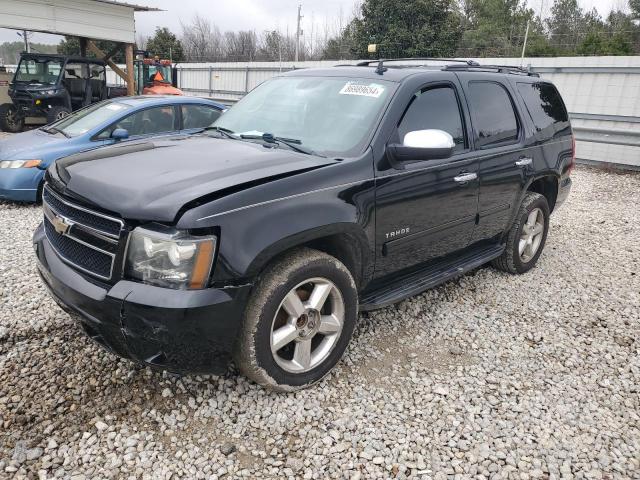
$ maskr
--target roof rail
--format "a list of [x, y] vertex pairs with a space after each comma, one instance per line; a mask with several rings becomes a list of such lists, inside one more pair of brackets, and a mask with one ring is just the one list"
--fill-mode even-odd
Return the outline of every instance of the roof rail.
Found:
[[486, 65], [477, 64], [473, 65], [446, 65], [442, 70], [453, 71], [472, 71], [474, 70], [494, 71], [498, 73], [504, 73], [526, 75], [528, 76], [539, 77], [539, 74], [532, 72], [528, 69], [519, 66], [507, 65]]
[[378, 64], [386, 62], [409, 61], [433, 61], [454, 62], [458, 62], [463, 63], [467, 65], [478, 65], [478, 63], [472, 60], [455, 59], [451, 58], [427, 57], [416, 57], [414, 58], [393, 58], [381, 59], [362, 61], [356, 64], [356, 66], [368, 66], [373, 63], [378, 63]]

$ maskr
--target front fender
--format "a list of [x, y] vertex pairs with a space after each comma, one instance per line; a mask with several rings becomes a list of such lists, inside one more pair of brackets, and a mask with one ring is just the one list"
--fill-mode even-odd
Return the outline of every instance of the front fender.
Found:
[[[220, 232], [217, 258], [213, 279], [216, 283], [249, 281], [276, 256], [289, 249], [333, 235], [342, 235], [345, 243], [356, 241], [363, 271], [357, 274], [366, 278], [369, 268], [373, 266], [375, 238], [374, 181], [370, 179], [349, 183], [242, 207], [208, 217], [197, 222], [198, 227], [214, 228]], [[194, 228], [183, 220], [178, 223], [178, 228]]]

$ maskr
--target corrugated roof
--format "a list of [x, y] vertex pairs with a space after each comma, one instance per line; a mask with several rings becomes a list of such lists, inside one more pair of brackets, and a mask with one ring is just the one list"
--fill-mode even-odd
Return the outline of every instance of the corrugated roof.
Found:
[[130, 4], [131, 3], [120, 2], [112, 0], [90, 0], [98, 2], [110, 4], [124, 6], [132, 8], [136, 11], [165, 11], [155, 7], [150, 7], [142, 5]]

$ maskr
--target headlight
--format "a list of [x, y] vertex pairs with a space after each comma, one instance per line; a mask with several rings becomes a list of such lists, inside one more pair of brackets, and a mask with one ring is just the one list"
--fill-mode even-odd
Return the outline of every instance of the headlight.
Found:
[[50, 89], [48, 90], [44, 90], [40, 91], [40, 94], [43, 95], [54, 95], [58, 93], [59, 92], [55, 89]]
[[130, 278], [139, 280], [143, 282], [167, 288], [180, 289], [201, 289], [206, 288], [213, 263], [217, 240], [216, 236], [193, 236], [184, 232], [168, 229], [164, 231], [151, 230], [146, 228], [138, 227], [131, 234], [128, 245], [126, 257], [125, 274]]
[[7, 168], [15, 169], [18, 168], [34, 168], [39, 166], [43, 162], [37, 158], [33, 160], [8, 160], [0, 161], [0, 168], [4, 169]]

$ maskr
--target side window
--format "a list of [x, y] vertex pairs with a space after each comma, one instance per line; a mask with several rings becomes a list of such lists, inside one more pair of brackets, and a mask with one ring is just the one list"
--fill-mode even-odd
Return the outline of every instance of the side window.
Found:
[[126, 129], [131, 137], [164, 133], [174, 131], [178, 129], [175, 112], [173, 106], [159, 106], [140, 111], [132, 114], [112, 125], [99, 134], [97, 138], [102, 139], [109, 138], [113, 130], [120, 128]]
[[497, 82], [473, 82], [469, 84], [471, 111], [478, 147], [485, 147], [518, 142], [518, 123], [511, 99], [506, 89]]
[[182, 104], [183, 129], [187, 129], [202, 128], [210, 126], [214, 121], [218, 119], [221, 114], [220, 111], [210, 106], [195, 104]]
[[541, 131], [555, 124], [568, 122], [568, 115], [566, 109], [558, 91], [552, 84], [540, 82], [535, 83], [517, 83], [517, 89], [523, 98], [528, 111], [537, 130]]
[[104, 81], [105, 79], [105, 70], [104, 66], [96, 64], [90, 64], [89, 67], [90, 79], [95, 80]]
[[408, 132], [427, 129], [438, 129], [446, 131], [453, 137], [455, 144], [454, 153], [465, 150], [466, 144], [464, 131], [459, 104], [455, 90], [451, 87], [441, 86], [417, 92], [414, 96], [398, 127], [400, 142]]
[[66, 63], [64, 70], [64, 80], [69, 80], [86, 79], [86, 74], [85, 70], [86, 68], [86, 64], [80, 63]]

